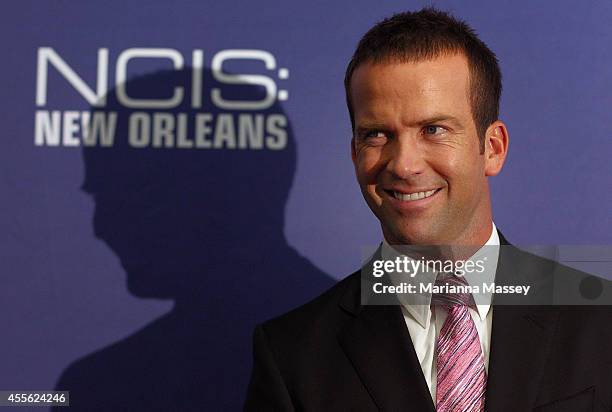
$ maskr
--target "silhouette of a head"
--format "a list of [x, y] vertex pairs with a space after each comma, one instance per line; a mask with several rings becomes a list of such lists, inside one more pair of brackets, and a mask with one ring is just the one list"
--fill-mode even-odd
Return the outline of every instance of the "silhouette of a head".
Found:
[[[231, 275], [232, 268], [243, 267], [265, 258], [266, 243], [272, 244], [283, 238], [284, 208], [295, 171], [296, 150], [290, 126], [279, 105], [275, 104], [266, 110], [234, 112], [215, 108], [210, 99], [210, 89], [217, 86], [207, 69], [204, 76], [203, 108], [193, 110], [188, 94], [179, 106], [171, 109], [151, 109], [127, 108], [118, 101], [115, 89], [109, 93], [104, 113], [118, 113], [114, 143], [111, 147], [91, 146], [83, 149], [86, 174], [83, 190], [95, 198], [94, 228], [96, 236], [103, 240], [119, 257], [128, 275], [128, 288], [132, 294], [142, 297], [172, 298], [198, 293], [199, 289], [213, 286], [215, 282], [231, 283], [232, 279], [211, 276], [203, 283], [202, 278], [212, 271]], [[191, 69], [162, 71], [129, 80], [125, 86], [129, 96], [136, 98], [161, 98], [170, 96], [174, 87], [181, 86], [188, 92], [191, 85]], [[223, 97], [228, 100], [261, 100], [265, 91], [260, 87], [252, 85], [232, 85], [222, 90]], [[222, 147], [197, 147], [196, 119], [199, 115], [203, 146], [217, 145]], [[195, 147], [177, 148], [180, 133]], [[145, 142], [144, 147], [134, 147], [129, 138], [131, 132], [134, 141]], [[162, 129], [174, 130], [172, 138], [158, 133]], [[143, 122], [130, 121], [131, 116], [142, 117]], [[149, 133], [141, 127], [149, 122]], [[91, 116], [95, 116], [96, 109], [92, 109]]]

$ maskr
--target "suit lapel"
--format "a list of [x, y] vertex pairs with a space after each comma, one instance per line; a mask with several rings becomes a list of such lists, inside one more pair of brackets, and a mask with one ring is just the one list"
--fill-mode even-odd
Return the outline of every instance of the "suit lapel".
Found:
[[[435, 408], [415, 351], [399, 305], [361, 305], [361, 296], [360, 273], [357, 273], [344, 295], [340, 305], [355, 317], [339, 337], [339, 342], [373, 400], [380, 410], [409, 410], [434, 412]], [[371, 260], [380, 258], [379, 250]], [[364, 267], [369, 268], [371, 261]]]
[[400, 410], [435, 411], [434, 406], [425, 380], [408, 332], [399, 306], [364, 306], [350, 326], [340, 338], [340, 344], [352, 363], [365, 386], [380, 410]]
[[486, 411], [515, 411], [532, 410], [535, 405], [537, 395], [545, 368], [557, 320], [558, 312], [544, 308], [524, 307], [496, 306], [493, 310], [493, 321], [486, 398]]
[[[537, 395], [542, 379], [558, 319], [559, 312], [548, 306], [514, 306], [498, 304], [493, 306], [493, 315], [486, 399], [486, 410], [494, 412], [532, 410], [535, 405]], [[500, 233], [502, 246], [496, 276], [496, 284], [521, 284], [532, 283], [538, 274], [534, 273], [536, 268], [531, 257], [509, 245]]]

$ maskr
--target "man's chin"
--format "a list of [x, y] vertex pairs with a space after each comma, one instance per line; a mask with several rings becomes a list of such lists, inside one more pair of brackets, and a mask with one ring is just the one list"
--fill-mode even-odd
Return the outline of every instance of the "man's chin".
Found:
[[127, 281], [127, 288], [129, 293], [136, 297], [141, 298], [171, 299], [176, 298], [175, 286], [168, 279], [156, 279], [149, 275], [140, 275], [132, 273], [133, 274], [128, 274]]
[[425, 227], [420, 225], [419, 226], [409, 227], [402, 227], [400, 231], [396, 226], [394, 230], [384, 231], [387, 242], [398, 245], [416, 245], [429, 246], [446, 244], [433, 228], [429, 226]]

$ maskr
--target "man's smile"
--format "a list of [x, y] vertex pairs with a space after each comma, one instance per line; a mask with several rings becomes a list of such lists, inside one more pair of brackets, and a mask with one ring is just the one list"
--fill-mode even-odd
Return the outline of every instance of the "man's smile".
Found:
[[393, 209], [395, 209], [401, 213], [412, 213], [429, 209], [432, 204], [439, 198], [439, 194], [443, 188], [440, 187], [436, 188], [402, 189], [401, 191], [396, 188], [390, 189], [382, 189], [382, 198], [391, 205]]
[[386, 190], [386, 192], [393, 196], [398, 200], [403, 201], [413, 201], [422, 199], [427, 198], [435, 194], [439, 189], [432, 189], [430, 190], [417, 191], [409, 192], [403, 192], [395, 190]]

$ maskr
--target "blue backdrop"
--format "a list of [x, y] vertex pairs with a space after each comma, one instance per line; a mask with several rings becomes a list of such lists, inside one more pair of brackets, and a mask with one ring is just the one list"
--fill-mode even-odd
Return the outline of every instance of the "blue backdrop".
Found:
[[[380, 241], [379, 227], [359, 193], [350, 159], [350, 128], [342, 83], [345, 67], [360, 36], [373, 24], [392, 13], [431, 4], [422, 1], [226, 2], [197, 1], [5, 2], [0, 27], [4, 58], [0, 69], [2, 132], [0, 156], [0, 300], [1, 348], [0, 389], [71, 389], [73, 402], [97, 399], [131, 403], [139, 396], [157, 404], [237, 409], [242, 402], [250, 368], [250, 337], [253, 325], [313, 297], [358, 267], [362, 247]], [[492, 180], [495, 223], [513, 243], [608, 244], [612, 241], [610, 156], [612, 152], [610, 113], [612, 102], [612, 2], [470, 2], [462, 5], [442, 0], [434, 4], [467, 20], [499, 57], [504, 77], [501, 117], [510, 128], [510, 154], [502, 174]]]

